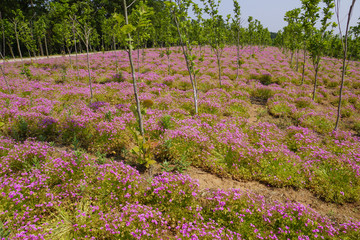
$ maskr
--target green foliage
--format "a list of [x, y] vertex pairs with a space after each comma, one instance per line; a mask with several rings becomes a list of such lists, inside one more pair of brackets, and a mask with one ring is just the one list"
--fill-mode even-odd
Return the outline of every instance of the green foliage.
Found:
[[334, 128], [334, 122], [328, 119], [327, 117], [319, 115], [309, 115], [311, 116], [307, 116], [302, 123], [303, 126], [311, 128], [315, 130], [316, 132], [323, 133], [323, 134], [331, 132]]
[[29, 154], [22, 159], [13, 159], [10, 163], [10, 169], [15, 172], [26, 171], [28, 172], [32, 170], [33, 168], [38, 169], [40, 166], [41, 162], [45, 161], [44, 160], [44, 158], [38, 156], [33, 154]]
[[326, 201], [333, 202], [340, 204], [357, 201], [360, 199], [360, 184], [359, 180], [353, 172], [345, 167], [338, 165], [333, 162], [324, 162], [314, 171], [315, 179], [312, 185], [314, 187], [314, 191], [322, 198]]
[[27, 121], [21, 116], [19, 116], [15, 124], [12, 128], [11, 131], [12, 137], [18, 141], [22, 141], [26, 140], [29, 136], [29, 125]]
[[258, 99], [265, 101], [266, 101], [274, 95], [273, 91], [269, 88], [264, 87], [260, 87], [258, 88], [257, 88], [251, 92], [251, 96]]
[[2, 222], [1, 220], [0, 223], [0, 238], [4, 239], [8, 239], [8, 235], [9, 236], [11, 232], [9, 230], [5, 229], [5, 227], [3, 223]]
[[292, 114], [292, 110], [293, 110], [289, 105], [289, 103], [285, 101], [286, 102], [281, 102], [276, 104], [272, 104], [272, 105], [269, 109], [270, 114], [271, 114], [276, 117], [284, 116], [288, 116]]
[[151, 141], [146, 139], [139, 133], [133, 130], [133, 134], [135, 139], [136, 145], [129, 151], [136, 156], [136, 163], [142, 165], [147, 168], [148, 168], [156, 162], [154, 158], [152, 142]]
[[173, 128], [174, 124], [173, 125], [172, 117], [169, 115], [164, 115], [161, 117], [160, 124], [161, 128], [165, 130]]
[[151, 108], [154, 104], [154, 103], [151, 99], [147, 99], [142, 102], [142, 106], [145, 108]]
[[28, 80], [31, 80], [33, 77], [32, 73], [31, 72], [31, 71], [27, 65], [24, 65], [20, 73], [21, 74], [25, 76]]

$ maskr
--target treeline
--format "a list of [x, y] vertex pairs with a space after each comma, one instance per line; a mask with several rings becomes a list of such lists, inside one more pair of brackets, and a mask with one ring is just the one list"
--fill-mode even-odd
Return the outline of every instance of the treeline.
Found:
[[[350, 27], [347, 33], [343, 29], [341, 33], [335, 34], [333, 32], [339, 32], [339, 27], [337, 22], [330, 22], [330, 18], [335, 14], [335, 16], [344, 17], [344, 16], [339, 16], [339, 10], [336, 6], [334, 0], [302, 0], [302, 7], [291, 10], [285, 13], [284, 19], [288, 24], [276, 34], [273, 43], [276, 46], [284, 48], [291, 52], [291, 63], [294, 56], [297, 56], [300, 51], [306, 51], [312, 57], [316, 59], [317, 56], [327, 56], [337, 58], [343, 58], [344, 35], [347, 34], [348, 54], [348, 59], [353, 60], [360, 60], [360, 18], [356, 26]], [[322, 2], [326, 5], [322, 9], [318, 6]], [[320, 28], [316, 28], [316, 24], [320, 25]], [[342, 17], [340, 21], [344, 20]], [[345, 25], [346, 21], [342, 24]], [[347, 18], [350, 16], [345, 16]]]
[[[125, 23], [123, 1], [93, 0], [76, 1], [72, 0], [33, 0], [29, 1], [17, 0], [3, 0], [0, 4], [0, 15], [1, 41], [0, 48], [2, 55], [8, 58], [28, 56], [43, 56], [55, 54], [69, 54], [76, 51], [85, 53], [87, 44], [90, 51], [105, 51], [117, 49], [123, 49], [126, 45], [126, 40], [120, 32]], [[238, 40], [237, 25], [243, 22], [234, 22], [230, 15], [225, 18], [216, 12], [211, 12], [209, 6], [216, 6], [215, 1], [202, 1], [209, 7], [203, 9], [191, 1], [186, 1], [188, 14], [192, 11], [194, 16], [187, 27], [189, 38], [193, 45], [201, 46], [215, 44], [233, 44], [238, 41], [243, 45], [268, 45], [272, 43], [269, 31], [257, 20], [251, 17], [247, 19], [248, 28], [240, 27], [240, 36]], [[135, 48], [180, 46], [181, 42], [171, 8], [171, 1], [157, 0], [125, 0], [128, 7], [129, 23], [135, 30], [132, 36]], [[212, 37], [215, 24], [217, 33], [222, 34], [219, 39]], [[204, 13], [210, 14], [211, 19], [205, 18]], [[212, 20], [216, 19], [216, 23]]]

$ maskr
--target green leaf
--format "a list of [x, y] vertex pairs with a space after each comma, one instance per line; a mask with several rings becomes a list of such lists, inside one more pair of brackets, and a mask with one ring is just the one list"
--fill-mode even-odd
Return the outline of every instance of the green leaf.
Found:
[[132, 25], [130, 24], [126, 24], [128, 25], [124, 25], [121, 29], [121, 32], [124, 34], [129, 34], [137, 29]]
[[155, 164], [156, 162], [157, 161], [153, 160], [148, 159], [150, 160], [146, 161], [145, 167], [147, 168], [151, 165]]
[[139, 154], [140, 153], [140, 149], [139, 146], [136, 146], [132, 148], [131, 151], [131, 152], [135, 154]]

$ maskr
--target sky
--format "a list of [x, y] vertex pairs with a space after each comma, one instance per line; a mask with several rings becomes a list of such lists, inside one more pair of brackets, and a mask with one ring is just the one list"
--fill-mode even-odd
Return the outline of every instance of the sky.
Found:
[[[286, 12], [295, 8], [301, 8], [301, 0], [238, 0], [241, 8], [241, 17], [243, 18], [245, 26], [246, 26], [248, 16], [252, 16], [257, 19], [261, 22], [263, 26], [268, 28], [270, 32], [276, 32], [284, 27], [286, 23], [283, 19]], [[340, 13], [341, 11], [340, 17], [342, 29], [345, 29], [346, 25], [346, 19], [348, 10], [352, 0], [341, 0]], [[233, 0], [221, 0], [219, 12], [225, 16], [233, 13]], [[357, 0], [353, 12], [350, 25], [357, 25], [358, 20], [360, 16], [360, 4]], [[200, 0], [192, 0], [201, 6], [202, 6]], [[336, 17], [334, 13], [332, 21], [337, 22]], [[336, 28], [335, 33], [340, 32]]]

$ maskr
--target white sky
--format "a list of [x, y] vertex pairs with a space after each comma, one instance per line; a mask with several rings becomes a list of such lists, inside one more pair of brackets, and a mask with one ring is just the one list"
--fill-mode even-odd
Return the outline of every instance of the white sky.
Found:
[[[286, 12], [295, 8], [301, 7], [301, 0], [238, 0], [241, 8], [241, 15], [244, 21], [245, 27], [246, 25], [248, 16], [252, 16], [260, 21], [264, 27], [266, 27], [272, 32], [276, 32], [284, 27], [286, 23], [283, 19]], [[346, 16], [350, 6], [351, 0], [341, 0], [341, 4], [340, 9], [341, 13], [340, 16], [342, 29], [344, 29], [346, 25]], [[219, 12], [225, 16], [233, 13], [233, 0], [221, 0]], [[360, 16], [360, 0], [358, 0], [355, 5], [353, 10], [353, 14], [351, 20], [351, 26], [356, 25]], [[337, 22], [335, 13], [331, 21]], [[200, 0], [193, 0], [201, 6], [202, 6]], [[335, 33], [339, 32], [336, 28]]]

